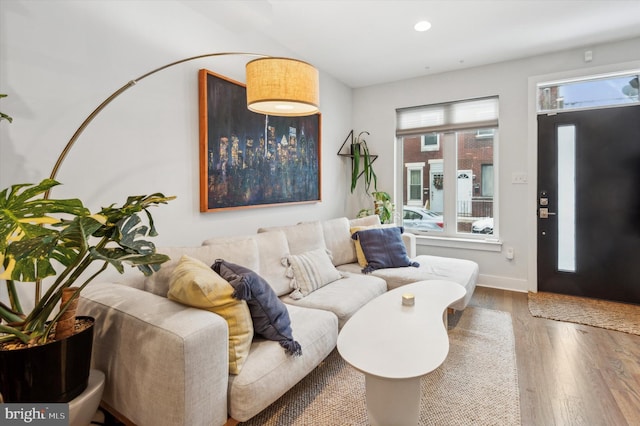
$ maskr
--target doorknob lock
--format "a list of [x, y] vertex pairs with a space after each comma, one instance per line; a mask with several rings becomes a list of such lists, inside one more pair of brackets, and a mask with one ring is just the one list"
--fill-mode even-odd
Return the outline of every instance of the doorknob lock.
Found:
[[553, 216], [557, 214], [554, 212], [549, 212], [549, 209], [545, 207], [541, 207], [540, 209], [539, 207], [539, 218], [543, 219], [547, 219], [549, 216]]

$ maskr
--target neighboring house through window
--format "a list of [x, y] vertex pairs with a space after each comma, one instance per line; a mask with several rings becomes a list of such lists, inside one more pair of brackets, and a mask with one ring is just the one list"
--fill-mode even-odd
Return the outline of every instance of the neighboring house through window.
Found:
[[[443, 227], [423, 226], [415, 220], [404, 224], [406, 229], [419, 235], [433, 234], [446, 237], [486, 238], [486, 233], [497, 235], [497, 229], [493, 229], [495, 183], [494, 174], [495, 162], [494, 153], [497, 148], [498, 132], [498, 97], [486, 98], [407, 108], [397, 110], [397, 135], [402, 153], [402, 176], [397, 177], [403, 181], [403, 200], [397, 200], [408, 208], [419, 206], [443, 218]], [[482, 234], [474, 230], [473, 223], [483, 221]], [[487, 222], [491, 228], [487, 229]]]

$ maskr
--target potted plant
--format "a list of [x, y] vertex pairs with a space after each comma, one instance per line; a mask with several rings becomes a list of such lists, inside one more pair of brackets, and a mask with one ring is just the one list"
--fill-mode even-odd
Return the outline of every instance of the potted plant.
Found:
[[391, 195], [383, 191], [375, 191], [371, 193], [373, 200], [373, 209], [368, 208], [359, 210], [358, 217], [362, 217], [374, 214], [378, 215], [382, 224], [393, 223], [393, 216], [395, 207], [391, 199]]
[[393, 222], [394, 206], [391, 200], [391, 196], [387, 192], [381, 191], [376, 191], [372, 193], [374, 200], [374, 213], [380, 217], [381, 223], [385, 224]]
[[377, 177], [373, 169], [372, 164], [375, 159], [375, 157], [371, 155], [368, 147], [366, 141], [363, 136], [364, 134], [369, 135], [369, 132], [361, 131], [356, 138], [352, 139], [351, 145], [352, 167], [351, 190], [352, 194], [356, 188], [359, 179], [361, 175], [364, 180], [364, 185], [365, 191], [368, 195], [372, 183], [374, 188], [376, 188], [377, 182]]
[[[143, 237], [157, 235], [149, 207], [166, 203], [176, 197], [167, 197], [159, 193], [146, 196], [131, 196], [120, 206], [111, 205], [92, 215], [79, 199], [43, 199], [41, 195], [60, 183], [47, 178], [38, 184], [17, 184], [0, 192], [0, 278], [6, 281], [9, 303], [0, 303], [0, 390], [5, 402], [68, 402], [84, 390], [88, 380], [92, 336], [79, 339], [89, 343], [88, 356], [78, 354], [82, 345], [69, 343], [76, 335], [82, 335], [81, 323], [87, 323], [92, 334], [93, 318], [78, 320], [70, 310], [76, 305], [81, 290], [111, 265], [122, 273], [125, 263], [136, 267], [146, 275], [152, 274], [169, 257], [156, 252], [154, 244]], [[47, 277], [53, 281], [42, 296], [38, 284], [33, 308], [25, 313], [18, 297], [17, 283], [38, 283]], [[65, 321], [70, 327], [71, 338], [59, 335]], [[58, 355], [43, 355], [45, 349], [57, 347]], [[83, 370], [80, 378], [71, 377], [69, 370]], [[147, 224], [139, 217], [142, 212], [146, 213]], [[47, 389], [53, 391], [52, 395], [46, 394]]]

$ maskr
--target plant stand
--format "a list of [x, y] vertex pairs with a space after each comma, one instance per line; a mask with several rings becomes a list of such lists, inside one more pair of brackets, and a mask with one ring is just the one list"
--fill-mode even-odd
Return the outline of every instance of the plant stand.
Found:
[[69, 402], [69, 426], [85, 426], [89, 424], [95, 415], [101, 400], [104, 388], [105, 377], [104, 373], [98, 370], [92, 369], [90, 372], [87, 388], [78, 396]]
[[[353, 144], [354, 138], [353, 130], [351, 130], [347, 137], [344, 141], [342, 145], [340, 147], [337, 153], [337, 155], [344, 157], [348, 157], [352, 159], [352, 162], [354, 156], [350, 149]], [[371, 155], [371, 164], [373, 164], [378, 157], [378, 155], [372, 154]], [[350, 142], [347, 148], [349, 148], [349, 152], [348, 153], [344, 153], [342, 152], [344, 148], [348, 141]], [[365, 172], [363, 171], [357, 176], [359, 177]]]

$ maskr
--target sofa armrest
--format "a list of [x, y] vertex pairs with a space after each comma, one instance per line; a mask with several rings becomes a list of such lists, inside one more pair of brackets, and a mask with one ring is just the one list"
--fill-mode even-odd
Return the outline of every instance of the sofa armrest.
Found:
[[404, 232], [402, 236], [403, 241], [406, 247], [408, 257], [413, 258], [417, 256], [416, 243], [416, 238], [415, 234]]
[[95, 317], [92, 367], [105, 373], [106, 378], [103, 401], [120, 414], [137, 425], [223, 425], [227, 420], [228, 355], [228, 326], [223, 318], [211, 312], [187, 307], [151, 293], [123, 285], [96, 282], [84, 289], [80, 297], [79, 314]]

